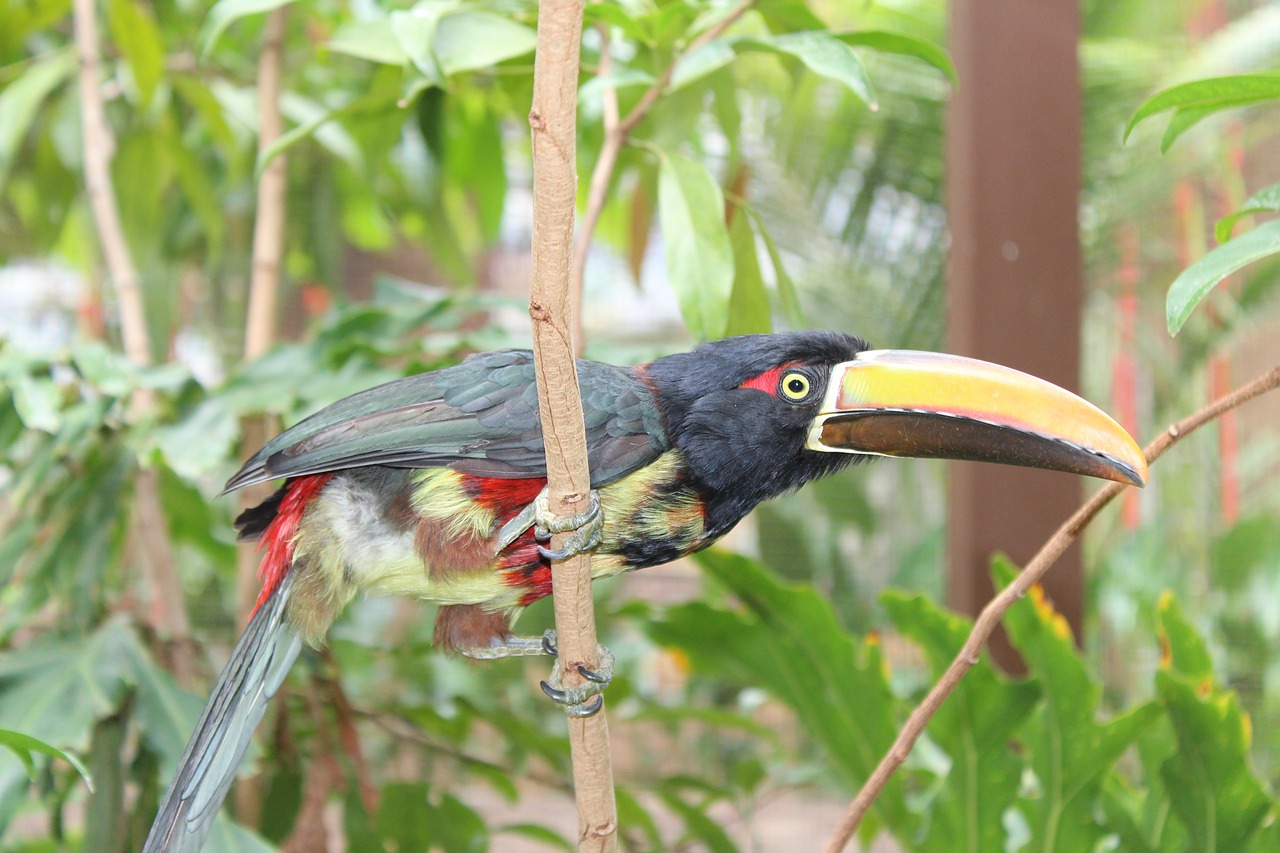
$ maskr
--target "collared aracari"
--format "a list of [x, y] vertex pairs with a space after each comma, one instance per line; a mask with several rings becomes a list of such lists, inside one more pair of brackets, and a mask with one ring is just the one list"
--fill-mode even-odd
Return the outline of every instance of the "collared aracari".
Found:
[[[235, 521], [241, 538], [261, 542], [263, 587], [251, 620], [224, 668], [155, 819], [145, 852], [199, 850], [259, 721], [303, 643], [318, 644], [342, 608], [360, 591], [403, 595], [439, 602], [434, 636], [437, 646], [477, 658], [537, 649], [537, 642], [512, 636], [511, 625], [521, 609], [551, 592], [550, 562], [536, 527], [545, 534], [545, 464], [532, 357], [527, 350], [476, 355], [453, 367], [392, 382], [341, 400], [289, 429], [259, 450], [227, 484], [226, 491], [283, 478], [279, 491]], [[1148, 473], [1142, 453], [1125, 431], [1093, 405], [1051, 384], [1008, 368], [936, 353], [872, 350], [859, 338], [825, 331], [730, 338], [630, 368], [580, 360], [577, 366], [587, 434], [591, 481], [604, 524], [585, 524], [577, 547], [593, 547], [591, 571], [596, 578], [667, 562], [706, 547], [735, 526], [758, 503], [872, 456], [938, 457], [992, 461], [1054, 469], [1142, 485]]]

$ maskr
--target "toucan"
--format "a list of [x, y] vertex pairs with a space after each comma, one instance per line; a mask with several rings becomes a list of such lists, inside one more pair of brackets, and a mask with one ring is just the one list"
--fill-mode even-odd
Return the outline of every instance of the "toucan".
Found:
[[[593, 492], [589, 510], [567, 520], [549, 514], [533, 355], [525, 349], [476, 354], [454, 366], [394, 381], [342, 399], [288, 429], [257, 452], [227, 483], [225, 491], [283, 479], [276, 493], [235, 520], [240, 538], [260, 542], [262, 590], [246, 629], [230, 655], [160, 807], [143, 852], [200, 850], [268, 702], [305, 643], [317, 645], [346, 604], [361, 592], [410, 596], [439, 603], [433, 642], [447, 652], [487, 658], [554, 649], [552, 642], [514, 636], [511, 626], [522, 609], [552, 592], [551, 560], [563, 557], [542, 543], [554, 532], [573, 531], [567, 551], [590, 550], [593, 579], [660, 564], [708, 547], [760, 503], [855, 462], [881, 456], [982, 460], [1074, 472], [1141, 486], [1148, 476], [1143, 454], [1125, 430], [1092, 404], [1052, 384], [1006, 367], [939, 353], [872, 349], [860, 338], [830, 330], [732, 337], [630, 368], [583, 360], [577, 363]], [[547, 691], [580, 715], [597, 709], [588, 689]], [[608, 679], [584, 669], [588, 686]]]

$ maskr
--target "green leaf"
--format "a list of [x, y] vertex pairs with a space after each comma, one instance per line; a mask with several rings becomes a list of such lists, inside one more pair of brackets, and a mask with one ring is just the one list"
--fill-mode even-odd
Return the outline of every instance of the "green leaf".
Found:
[[1161, 671], [1155, 676], [1158, 693], [1167, 710], [1177, 736], [1178, 748], [1160, 769], [1174, 809], [1189, 832], [1195, 850], [1213, 853], [1232, 853], [1243, 850], [1253, 835], [1260, 830], [1272, 804], [1258, 778], [1250, 770], [1248, 726], [1236, 695], [1209, 682], [1198, 683], [1169, 671]]
[[[978, 853], [1005, 849], [1006, 836], [1002, 816], [1008, 805], [1016, 800], [1023, 764], [1010, 746], [1034, 711], [1040, 692], [1033, 682], [1011, 682], [999, 676], [985, 654], [969, 671], [931, 721], [926, 732], [950, 759], [950, 766], [929, 809], [931, 816], [925, 837], [915, 850]], [[939, 677], [960, 651], [973, 625], [968, 619], [946, 612], [922, 595], [911, 595], [890, 591], [881, 598], [896, 628], [922, 648], [934, 678]]]
[[572, 852], [578, 848], [561, 834], [549, 828], [538, 824], [526, 823], [516, 823], [501, 826], [494, 829], [493, 835], [505, 834], [522, 836], [541, 845], [560, 849]]
[[775, 285], [778, 291], [782, 309], [790, 325], [795, 328], [804, 328], [806, 325], [799, 299], [798, 291], [794, 282], [786, 271], [780, 254], [761, 217], [752, 210], [752, 215], [756, 222], [757, 231], [764, 242], [774, 274]]
[[1223, 244], [1207, 253], [1178, 276], [1169, 288], [1166, 307], [1168, 330], [1171, 335], [1176, 335], [1194, 309], [1218, 282], [1226, 277], [1252, 263], [1280, 253], [1280, 220], [1273, 220], [1264, 223], [1250, 231]]
[[1162, 665], [1179, 675], [1201, 682], [1210, 681], [1213, 677], [1213, 664], [1205, 641], [1186, 618], [1172, 593], [1166, 592], [1160, 596], [1157, 606], [1159, 620], [1158, 631], [1162, 652], [1161, 657]]
[[0, 744], [12, 751], [22, 762], [34, 779], [34, 767], [30, 753], [37, 752], [64, 760], [73, 767], [85, 782], [89, 790], [93, 792], [93, 783], [90, 773], [76, 755], [66, 752], [39, 739], [22, 733], [0, 728]]
[[579, 99], [585, 101], [599, 97], [605, 89], [620, 89], [638, 86], [650, 86], [656, 81], [653, 75], [640, 69], [623, 68], [602, 76], [593, 76], [583, 83], [579, 90]]
[[659, 218], [669, 279], [676, 294], [685, 322], [696, 340], [712, 340], [723, 336], [734, 277], [733, 249], [725, 225], [723, 196], [719, 185], [707, 169], [698, 162], [672, 152], [662, 152], [660, 167], [658, 195]]
[[62, 395], [55, 380], [47, 376], [35, 376], [28, 374], [20, 374], [12, 379], [11, 393], [15, 409], [27, 428], [52, 433], [58, 432], [62, 423]]
[[1224, 243], [1231, 239], [1231, 233], [1236, 223], [1243, 217], [1262, 212], [1280, 212], [1280, 182], [1260, 190], [1246, 200], [1240, 209], [1220, 219], [1215, 226], [1215, 237], [1219, 243]]
[[113, 41], [128, 65], [139, 96], [139, 106], [147, 108], [164, 73], [165, 50], [160, 33], [150, 12], [133, 0], [108, 0], [108, 22]]
[[[1069, 626], [1044, 595], [1043, 587], [1038, 586], [1010, 609], [1003, 622], [1015, 647], [1020, 651], [1032, 676], [1041, 684], [1044, 698], [1021, 736], [1039, 785], [1035, 796], [1021, 800], [1037, 851], [1093, 850], [1106, 832], [1096, 819], [1098, 800], [1105, 778], [1120, 756], [1159, 715], [1159, 706], [1149, 702], [1107, 722], [1101, 722], [1102, 688], [1090, 675], [1074, 643]], [[993, 576], [1000, 587], [1011, 582], [1019, 570], [1001, 555], [993, 561]]]
[[425, 80], [427, 85], [442, 85], [443, 74], [437, 61], [434, 48], [436, 33], [441, 19], [459, 6], [457, 0], [434, 0], [434, 2], [420, 2], [408, 11], [401, 10], [393, 11], [390, 16], [391, 31], [396, 41]]
[[662, 152], [658, 173], [658, 222], [662, 232], [663, 252], [667, 260], [667, 274], [690, 332], [700, 342], [723, 337], [733, 284], [733, 249], [724, 226], [724, 196], [716, 180], [704, 165], [674, 152]]
[[177, 423], [156, 429], [153, 436], [169, 467], [185, 478], [195, 480], [216, 470], [231, 457], [240, 433], [240, 426], [234, 414], [222, 398], [209, 398], [193, 409], [190, 414]]
[[1130, 119], [1124, 130], [1125, 142], [1137, 124], [1149, 117], [1168, 110], [1197, 109], [1206, 109], [1210, 112], [1246, 105], [1280, 97], [1280, 72], [1258, 72], [1248, 74], [1219, 77], [1195, 81], [1174, 86], [1158, 93], [1142, 104]]
[[371, 20], [354, 20], [346, 22], [335, 31], [328, 44], [330, 50], [350, 56], [388, 65], [402, 65], [411, 59], [397, 39], [391, 20], [387, 17]]
[[666, 91], [671, 92], [676, 91], [713, 73], [731, 63], [736, 55], [729, 41], [724, 39], [717, 39], [702, 45], [684, 54], [679, 58]]
[[953, 63], [944, 49], [924, 39], [902, 33], [880, 30], [864, 30], [835, 36], [841, 41], [851, 46], [867, 47], [880, 52], [911, 56], [924, 62], [941, 72], [954, 84], [958, 84], [958, 77]]
[[447, 76], [462, 72], [491, 67], [506, 60], [532, 53], [537, 39], [535, 30], [505, 16], [478, 10], [464, 9], [444, 16], [439, 22], [434, 37], [434, 51], [441, 70]]
[[[656, 642], [684, 649], [696, 670], [746, 686], [763, 687], [792, 709], [810, 737], [823, 745], [834, 769], [851, 790], [860, 786], [892, 743], [897, 728], [881, 650], [876, 641], [857, 642], [842, 629], [830, 603], [809, 586], [782, 584], [761, 565], [747, 558], [712, 549], [698, 555], [697, 560], [705, 572], [731, 593], [741, 608], [730, 612], [699, 601], [667, 610], [662, 617], [649, 620], [645, 627]], [[877, 800], [875, 807], [895, 827], [909, 826], [914, 820], [907, 811], [902, 776], [895, 776]]]
[[790, 33], [766, 37], [745, 37], [734, 39], [733, 44], [736, 50], [751, 49], [766, 50], [794, 57], [813, 72], [843, 85], [873, 109], [877, 108], [876, 100], [862, 62], [853, 48], [838, 37], [826, 31], [811, 31]]
[[68, 79], [77, 67], [76, 55], [70, 50], [60, 50], [34, 60], [24, 73], [0, 92], [0, 187], [4, 186], [21, 144], [42, 103], [59, 86]]
[[204, 22], [199, 40], [201, 58], [207, 57], [222, 34], [230, 25], [241, 18], [251, 15], [264, 13], [286, 5], [293, 0], [219, 0], [210, 10]]
[[748, 218], [740, 208], [736, 211], [729, 232], [734, 255], [734, 278], [728, 313], [727, 336], [771, 332], [771, 314], [769, 300], [760, 271], [755, 240]]

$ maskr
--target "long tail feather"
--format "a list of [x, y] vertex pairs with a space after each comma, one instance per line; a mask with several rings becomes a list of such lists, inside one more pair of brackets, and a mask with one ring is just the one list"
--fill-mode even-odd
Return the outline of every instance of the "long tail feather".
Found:
[[180, 761], [177, 773], [162, 801], [142, 853], [197, 853], [202, 847], [270, 698], [277, 690], [301, 649], [301, 637], [282, 619], [294, 576], [290, 571], [258, 607], [225, 666]]

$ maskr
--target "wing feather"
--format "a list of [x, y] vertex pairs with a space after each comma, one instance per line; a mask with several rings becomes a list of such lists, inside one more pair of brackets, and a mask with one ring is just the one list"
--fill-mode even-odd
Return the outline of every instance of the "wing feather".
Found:
[[[338, 401], [282, 433], [261, 449], [227, 484], [225, 491], [275, 479], [371, 465], [398, 467], [451, 467], [476, 475], [513, 478], [545, 476], [545, 462], [531, 352], [510, 350], [474, 356], [456, 366], [391, 382]], [[669, 448], [655, 398], [634, 370], [579, 360], [578, 373], [582, 394], [593, 486], [605, 485], [645, 465]]]

